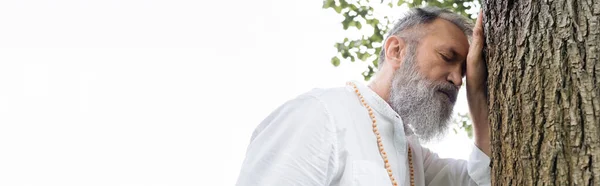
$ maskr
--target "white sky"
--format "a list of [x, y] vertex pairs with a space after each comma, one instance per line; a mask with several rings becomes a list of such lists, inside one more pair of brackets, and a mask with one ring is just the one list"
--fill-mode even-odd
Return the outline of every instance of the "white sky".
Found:
[[[260, 1], [106, 0], [102, 1], [68, 0], [42, 1], [2, 0], [0, 7], [0, 186], [43, 186], [50, 185], [73, 186], [230, 185], [234, 185], [252, 132], [262, 119], [285, 101], [311, 89], [341, 86], [348, 80], [362, 80], [363, 63], [344, 63], [339, 67], [334, 67], [328, 62], [336, 51], [332, 45], [349, 34], [341, 28], [341, 17], [331, 10], [321, 10], [322, 1], [300, 1], [282, 0]], [[443, 157], [467, 158], [470, 148], [470, 141], [463, 132], [457, 136], [450, 132], [448, 137], [439, 143], [428, 145]], [[456, 111], [468, 112], [462, 89]], [[386, 12], [392, 16], [397, 17], [402, 12]]]

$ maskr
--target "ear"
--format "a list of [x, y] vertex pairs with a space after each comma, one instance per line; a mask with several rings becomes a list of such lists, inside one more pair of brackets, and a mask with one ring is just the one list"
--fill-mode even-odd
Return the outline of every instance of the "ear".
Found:
[[395, 70], [399, 68], [402, 62], [406, 52], [406, 43], [404, 39], [399, 37], [395, 35], [391, 35], [386, 41], [384, 46], [385, 52], [385, 58], [386, 62], [384, 63], [391, 65], [391, 67]]

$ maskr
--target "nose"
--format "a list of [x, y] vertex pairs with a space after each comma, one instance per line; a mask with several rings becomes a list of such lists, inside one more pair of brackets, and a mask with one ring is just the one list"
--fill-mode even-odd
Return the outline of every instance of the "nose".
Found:
[[462, 76], [460, 72], [461, 71], [456, 71], [458, 72], [452, 72], [448, 74], [448, 81], [453, 84], [459, 88], [462, 86]]

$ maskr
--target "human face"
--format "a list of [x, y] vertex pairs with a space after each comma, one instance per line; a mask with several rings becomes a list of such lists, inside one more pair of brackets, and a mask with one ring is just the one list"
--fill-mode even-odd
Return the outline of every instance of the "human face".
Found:
[[[415, 66], [417, 62], [415, 57], [416, 49], [411, 48], [407, 52], [403, 62], [403, 66], [394, 73], [389, 101], [390, 105], [402, 118], [407, 134], [414, 134], [422, 140], [427, 141], [442, 136], [448, 127], [455, 100], [451, 99], [456, 97], [458, 90], [455, 86], [447, 82], [438, 82], [429, 80], [419, 73]], [[447, 94], [438, 93], [443, 92]]]
[[437, 19], [430, 24], [425, 25], [424, 28], [427, 29], [426, 34], [420, 39], [416, 54], [417, 68], [421, 74], [431, 81], [442, 82], [446, 81], [458, 87], [462, 86], [462, 79], [466, 72], [466, 58], [469, 48], [469, 44], [466, 36], [462, 30], [451, 22], [443, 19]]
[[[416, 49], [411, 45], [407, 51], [401, 66], [394, 74], [390, 98], [390, 104], [393, 109], [401, 115], [408, 132], [416, 135], [422, 140], [427, 141], [442, 136], [448, 127], [449, 122], [459, 87], [462, 83], [462, 76], [465, 71], [464, 67], [465, 65], [464, 61], [468, 47], [468, 42], [462, 31], [451, 23], [448, 25], [440, 21], [434, 22], [426, 29], [430, 29], [429, 34], [423, 37]], [[446, 26], [451, 26], [451, 31], [440, 31]], [[451, 34], [456, 31], [460, 34]]]

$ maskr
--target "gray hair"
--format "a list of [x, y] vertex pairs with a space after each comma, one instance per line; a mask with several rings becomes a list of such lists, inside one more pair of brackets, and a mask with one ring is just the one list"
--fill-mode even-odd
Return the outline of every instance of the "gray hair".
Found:
[[385, 42], [390, 36], [395, 35], [400, 37], [406, 40], [408, 45], [418, 45], [420, 39], [424, 34], [425, 32], [412, 31], [407, 31], [410, 29], [417, 28], [424, 24], [428, 24], [439, 18], [446, 20], [454, 24], [458, 27], [464, 32], [468, 39], [469, 43], [471, 42], [472, 29], [473, 27], [472, 21], [458, 14], [452, 12], [448, 10], [435, 7], [425, 7], [421, 8], [414, 8], [409, 10], [405, 15], [405, 16], [397, 21], [394, 26], [389, 32], [382, 44], [383, 45], [380, 53], [379, 60], [379, 68], [381, 68], [385, 60]]

